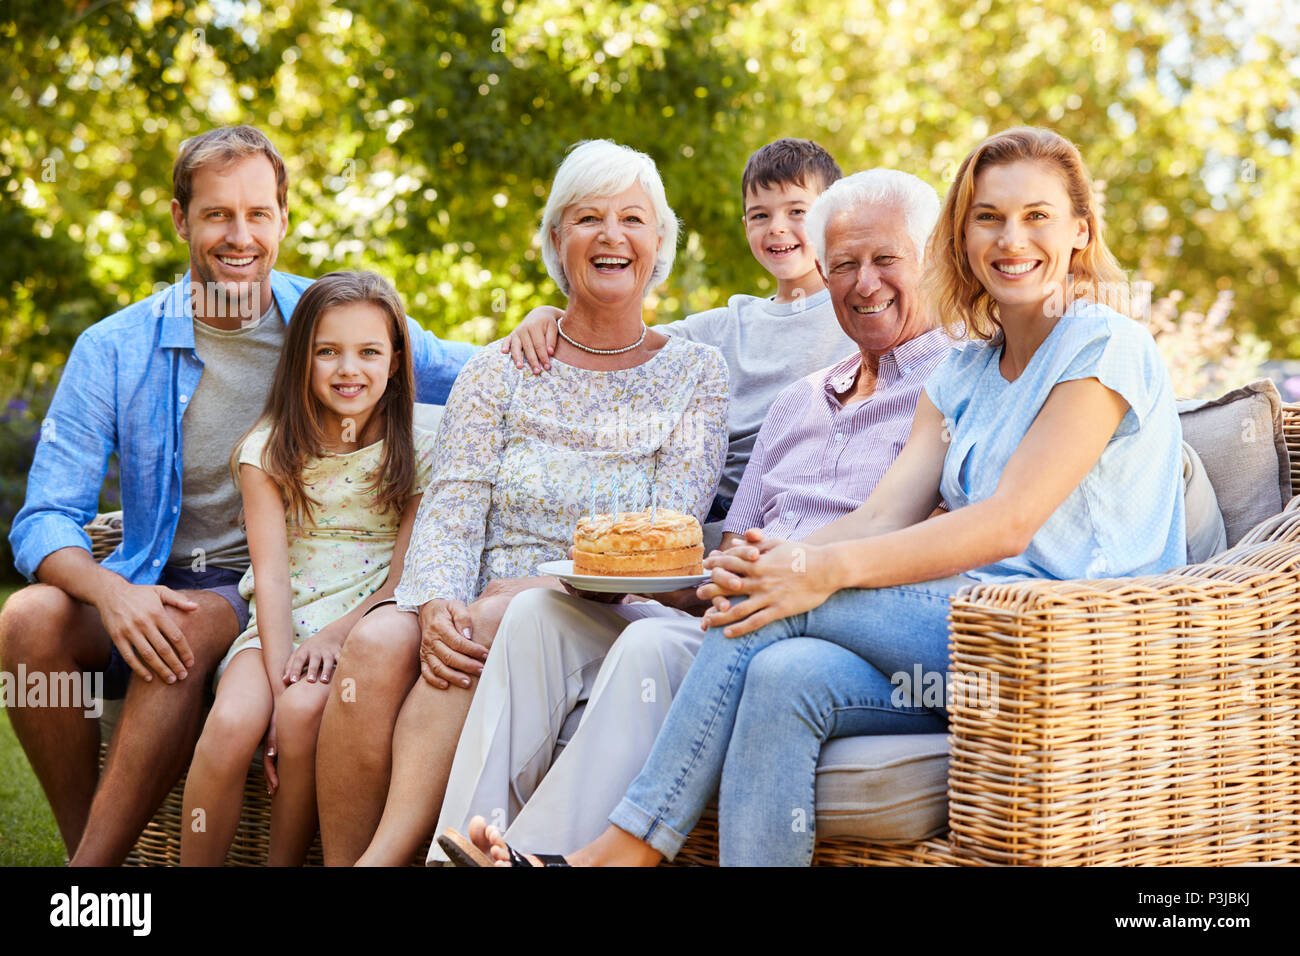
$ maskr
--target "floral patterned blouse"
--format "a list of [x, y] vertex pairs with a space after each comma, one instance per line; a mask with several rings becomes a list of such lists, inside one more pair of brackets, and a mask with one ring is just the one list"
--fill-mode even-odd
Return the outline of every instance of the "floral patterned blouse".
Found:
[[727, 367], [718, 349], [672, 337], [649, 361], [626, 370], [590, 371], [553, 360], [551, 370], [539, 376], [516, 368], [510, 358], [491, 346], [471, 357], [456, 380], [438, 431], [433, 472], [420, 507], [395, 598], [400, 608], [410, 611], [435, 598], [473, 601], [492, 579], [534, 576], [541, 562], [566, 558], [578, 518], [591, 512], [648, 508], [653, 493], [658, 504], [703, 518], [715, 493], [727, 446]]

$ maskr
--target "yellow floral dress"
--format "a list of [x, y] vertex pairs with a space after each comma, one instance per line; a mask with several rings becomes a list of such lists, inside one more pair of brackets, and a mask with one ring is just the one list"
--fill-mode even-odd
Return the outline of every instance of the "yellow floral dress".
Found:
[[[400, 514], [378, 512], [367, 489], [382, 458], [384, 444], [382, 440], [351, 453], [325, 455], [308, 463], [303, 476], [306, 493], [320, 504], [312, 510], [316, 525], [303, 526], [291, 518], [286, 525], [294, 647], [327, 625], [346, 615], [386, 582], [400, 521]], [[249, 647], [260, 647], [253, 570], [250, 566], [239, 584], [240, 593], [251, 602], [248, 626], [236, 639], [218, 669], [218, 677], [237, 653]], [[413, 431], [416, 457], [416, 476], [410, 494], [420, 494], [428, 482], [434, 455], [435, 433], [415, 427]], [[261, 468], [263, 451], [271, 430], [267, 424], [251, 433], [240, 451], [239, 462]]]

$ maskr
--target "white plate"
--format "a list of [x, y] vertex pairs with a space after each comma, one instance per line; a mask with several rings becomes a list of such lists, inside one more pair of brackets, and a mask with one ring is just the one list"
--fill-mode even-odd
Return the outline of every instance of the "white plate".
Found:
[[693, 588], [712, 579], [710, 574], [663, 577], [620, 577], [597, 575], [574, 574], [572, 560], [543, 562], [537, 567], [540, 574], [559, 577], [577, 590], [604, 593], [652, 594], [669, 592], [689, 587]]

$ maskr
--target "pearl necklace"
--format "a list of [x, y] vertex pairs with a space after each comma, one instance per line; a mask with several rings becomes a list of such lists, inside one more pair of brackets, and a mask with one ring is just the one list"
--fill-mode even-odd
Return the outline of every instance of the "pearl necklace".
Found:
[[642, 333], [636, 342], [626, 347], [615, 349], [598, 349], [587, 346], [574, 340], [562, 330], [562, 318], [557, 320], [557, 332], [568, 343], [581, 350], [594, 354], [618, 354], [630, 351], [641, 345], [649, 328], [642, 323]]

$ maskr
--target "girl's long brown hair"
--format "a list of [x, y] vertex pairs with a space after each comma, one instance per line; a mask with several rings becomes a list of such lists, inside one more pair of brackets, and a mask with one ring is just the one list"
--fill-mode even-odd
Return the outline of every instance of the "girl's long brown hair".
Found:
[[323, 456], [324, 434], [320, 406], [310, 389], [316, 327], [323, 313], [337, 306], [363, 302], [375, 305], [388, 316], [390, 340], [397, 366], [371, 416], [382, 417], [383, 456], [367, 491], [375, 496], [379, 511], [398, 513], [410, 494], [416, 471], [413, 435], [414, 376], [403, 305], [397, 292], [383, 277], [368, 271], [350, 272], [338, 271], [321, 277], [303, 292], [292, 315], [265, 409], [257, 422], [235, 446], [229, 465], [238, 485], [238, 458], [244, 442], [259, 425], [270, 423], [270, 434], [262, 455], [262, 468], [281, 490], [288, 515], [303, 524], [314, 521], [311, 509], [320, 503], [307, 494], [301, 477], [309, 460]]
[[1072, 252], [1069, 269], [1074, 288], [1066, 290], [1070, 297], [1090, 297], [1106, 283], [1124, 283], [1125, 275], [1104, 241], [1102, 218], [1093, 196], [1092, 182], [1078, 149], [1071, 142], [1050, 129], [1019, 126], [994, 134], [979, 144], [963, 161], [949, 190], [927, 248], [925, 286], [928, 300], [946, 327], [955, 332], [963, 325], [969, 338], [991, 340], [1001, 329], [997, 304], [972, 272], [966, 250], [966, 222], [974, 198], [976, 177], [983, 169], [1023, 161], [1041, 162], [1054, 168], [1062, 178], [1075, 217], [1086, 219], [1089, 227], [1088, 246]]

